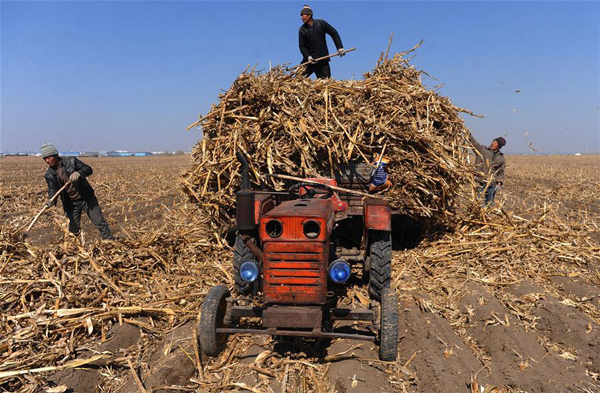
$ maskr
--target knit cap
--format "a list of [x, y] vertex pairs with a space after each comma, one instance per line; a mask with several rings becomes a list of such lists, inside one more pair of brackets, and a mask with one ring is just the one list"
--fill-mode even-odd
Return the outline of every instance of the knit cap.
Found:
[[309, 5], [304, 5], [300, 13], [300, 15], [306, 14], [307, 15], [313, 15], [313, 12]]
[[506, 145], [506, 141], [505, 138], [501, 137], [496, 138], [494, 140], [498, 142], [499, 148], [501, 148]]
[[59, 154], [59, 153], [53, 144], [48, 143], [44, 143], [41, 147], [41, 152], [42, 158], [44, 158]]

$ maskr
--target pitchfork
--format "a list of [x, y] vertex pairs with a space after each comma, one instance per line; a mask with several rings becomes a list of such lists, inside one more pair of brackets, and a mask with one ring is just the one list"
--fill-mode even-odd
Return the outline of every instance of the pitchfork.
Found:
[[[48, 207], [49, 207], [47, 202], [33, 219], [27, 227], [25, 231], [24, 231], [21, 236], [23, 240], [28, 234], [31, 229], [38, 219]], [[63, 185], [49, 201], [51, 203], [55, 201], [56, 199], [67, 186], [71, 184], [71, 183], [70, 179], [68, 182]]]

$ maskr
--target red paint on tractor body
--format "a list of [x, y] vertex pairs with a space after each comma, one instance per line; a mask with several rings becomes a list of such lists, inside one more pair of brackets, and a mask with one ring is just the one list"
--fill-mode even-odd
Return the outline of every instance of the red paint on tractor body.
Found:
[[[327, 268], [329, 260], [329, 239], [335, 223], [335, 217], [332, 201], [328, 199], [298, 199], [284, 202], [269, 211], [261, 217], [259, 231], [263, 249], [263, 290], [266, 304], [325, 304], [327, 287]], [[274, 237], [267, 229], [267, 225], [274, 220], [281, 225], [281, 233]], [[304, 226], [308, 223], [313, 225], [318, 224], [319, 234], [308, 237], [305, 233]]]
[[329, 243], [315, 242], [274, 242], [264, 242], [263, 253], [263, 290], [266, 304], [325, 304], [327, 288], [327, 267], [329, 252]]
[[366, 230], [370, 230], [391, 231], [391, 209], [389, 205], [385, 200], [372, 198], [366, 198], [363, 203], [364, 225]]
[[[329, 239], [335, 223], [335, 218], [332, 201], [329, 199], [297, 199], [283, 202], [282, 203], [266, 213], [261, 218], [259, 231], [261, 242], [268, 242], [297, 241], [324, 242]], [[319, 235], [315, 238], [309, 238], [303, 233], [304, 224], [309, 221], [315, 221], [319, 224], [321, 229]], [[283, 229], [282, 233], [276, 237], [269, 236], [266, 229], [266, 225], [272, 220], [279, 221], [282, 225]]]
[[[334, 212], [344, 212], [348, 210], [348, 204], [340, 199], [340, 198], [336, 191], [329, 199], [332, 201], [333, 205]], [[309, 180], [320, 183], [326, 185], [337, 187], [338, 185], [335, 179], [323, 178], [310, 178], [306, 179]], [[302, 188], [299, 193], [300, 196], [306, 194], [306, 191]], [[310, 190], [310, 185], [306, 187]]]

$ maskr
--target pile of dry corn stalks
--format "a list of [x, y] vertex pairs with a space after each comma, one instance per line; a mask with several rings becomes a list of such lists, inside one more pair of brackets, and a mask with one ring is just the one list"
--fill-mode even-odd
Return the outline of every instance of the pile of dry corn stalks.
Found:
[[208, 114], [189, 127], [201, 126], [204, 136], [193, 150], [194, 164], [184, 179], [185, 191], [207, 209], [222, 227], [231, 222], [235, 194], [240, 182], [240, 166], [236, 159], [236, 151], [243, 151], [250, 160], [254, 184], [280, 188], [284, 185], [265, 175], [274, 173], [305, 177], [333, 176], [340, 166], [351, 161], [373, 163], [375, 155], [383, 152], [391, 160], [389, 170], [393, 186], [383, 193], [393, 207], [428, 224], [451, 225], [459, 208], [459, 195], [464, 194], [463, 186], [472, 180], [465, 147], [469, 147], [468, 132], [458, 114], [471, 112], [455, 106], [446, 98], [424, 87], [421, 80], [422, 73], [410, 65], [405, 57], [410, 51], [394, 55], [391, 59], [382, 55], [376, 67], [361, 80], [341, 80], [329, 79], [312, 81], [282, 66], [261, 74], [253, 70], [240, 75]]

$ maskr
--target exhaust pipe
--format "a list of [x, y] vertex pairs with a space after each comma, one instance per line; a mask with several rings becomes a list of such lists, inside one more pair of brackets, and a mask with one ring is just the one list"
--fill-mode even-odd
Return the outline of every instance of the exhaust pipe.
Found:
[[250, 189], [249, 168], [248, 161], [240, 151], [236, 152], [236, 156], [242, 167], [242, 177], [241, 188], [236, 195], [236, 225], [238, 230], [243, 231], [249, 231], [255, 229], [255, 207], [254, 203], [255, 197], [255, 193]]
[[240, 151], [236, 152], [236, 156], [242, 167], [242, 179], [241, 190], [245, 190], [250, 189], [249, 169], [249, 165], [248, 162], [245, 157]]

